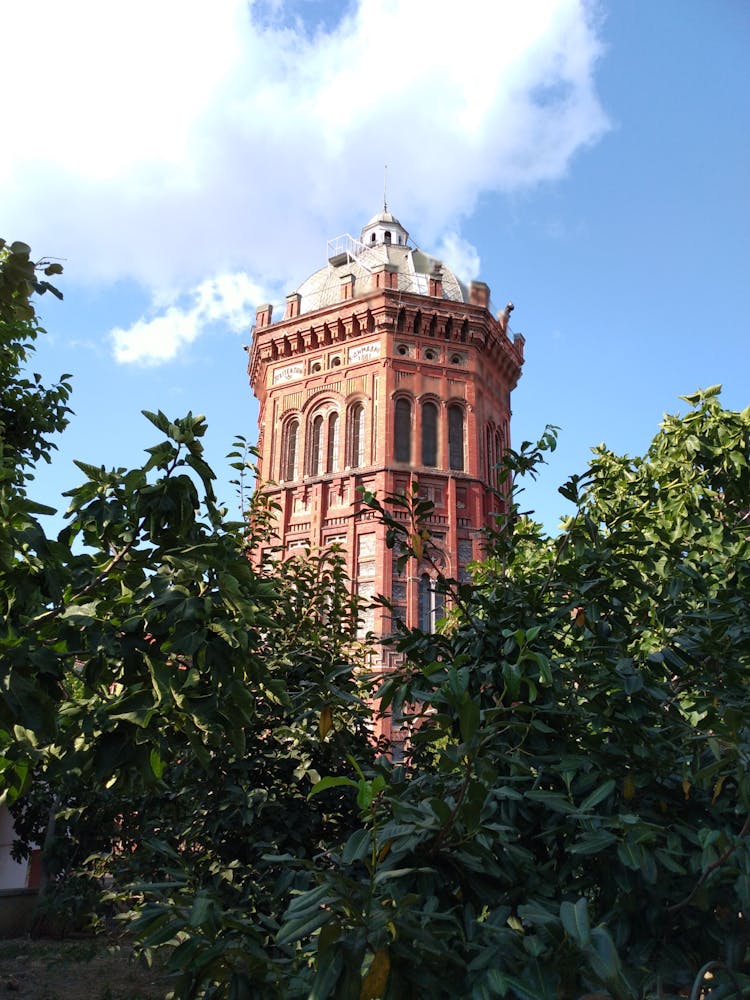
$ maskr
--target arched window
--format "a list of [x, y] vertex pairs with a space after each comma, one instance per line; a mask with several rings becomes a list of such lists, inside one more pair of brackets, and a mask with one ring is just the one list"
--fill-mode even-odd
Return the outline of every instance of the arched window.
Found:
[[448, 406], [448, 432], [449, 454], [449, 468], [453, 470], [464, 471], [464, 415], [462, 407], [456, 404]]
[[422, 465], [433, 467], [437, 465], [437, 435], [438, 409], [435, 403], [428, 401], [423, 404], [422, 409]]
[[349, 412], [349, 419], [347, 455], [347, 461], [350, 467], [355, 468], [364, 465], [365, 459], [364, 451], [365, 439], [365, 408], [363, 403], [354, 403]]
[[296, 478], [297, 468], [297, 460], [299, 437], [299, 421], [295, 418], [288, 421], [284, 428], [282, 439], [281, 479], [285, 481], [291, 481]]
[[326, 472], [332, 472], [336, 470], [338, 466], [339, 426], [339, 415], [335, 412], [330, 414], [328, 421], [328, 432], [327, 447]]
[[496, 484], [496, 468], [497, 461], [494, 447], [495, 441], [492, 426], [488, 424], [485, 429], [485, 447], [486, 469], [486, 475], [488, 484], [492, 486]]
[[323, 416], [320, 413], [313, 418], [309, 431], [307, 474], [313, 476], [321, 475], [323, 468], [323, 456], [322, 452], [323, 438]]
[[397, 462], [411, 462], [411, 403], [408, 399], [401, 397], [396, 400], [395, 409], [394, 440], [394, 457]]
[[[495, 434], [495, 446], [496, 460], [497, 464], [502, 463], [505, 452], [503, 433], [501, 429], [498, 429]], [[498, 486], [499, 484], [499, 471], [498, 473]]]
[[436, 624], [444, 615], [444, 595], [437, 591], [435, 582], [426, 572], [419, 577], [418, 588], [418, 627], [422, 632], [431, 633], [435, 631]]

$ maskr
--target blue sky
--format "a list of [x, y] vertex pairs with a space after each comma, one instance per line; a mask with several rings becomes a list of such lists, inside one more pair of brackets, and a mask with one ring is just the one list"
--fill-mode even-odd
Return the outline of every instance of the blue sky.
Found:
[[496, 310], [514, 301], [512, 326], [526, 336], [526, 366], [513, 400], [513, 442], [538, 437], [547, 422], [561, 426], [559, 449], [524, 499], [552, 531], [567, 507], [556, 486], [586, 466], [591, 447], [603, 441], [618, 452], [642, 453], [664, 414], [683, 408], [678, 396], [721, 381], [725, 406], [750, 405], [747, 299], [750, 280], [750, 4], [743, 0], [640, 0], [581, 3], [379, 0], [343, 3], [300, 2], [133, 3], [126, 9], [77, 0], [64, 5], [38, 0], [33, 31], [17, 5], [0, 10], [0, 57], [5, 79], [23, 80], [23, 98], [5, 110], [0, 176], [0, 235], [29, 242], [36, 255], [63, 259], [65, 302], [40, 302], [47, 331], [35, 366], [50, 378], [63, 371], [74, 373], [73, 418], [52, 467], [38, 472], [35, 498], [60, 508], [60, 493], [80, 480], [73, 458], [110, 466], [137, 464], [159, 435], [139, 413], [144, 409], [207, 414], [209, 456], [219, 475], [219, 495], [235, 505], [224, 458], [236, 434], [255, 438], [257, 409], [247, 383], [245, 352], [256, 304], [282, 299], [325, 261], [326, 239], [347, 231], [355, 233], [381, 207], [383, 164], [388, 163], [388, 205], [423, 249], [442, 257], [464, 277], [488, 281]]

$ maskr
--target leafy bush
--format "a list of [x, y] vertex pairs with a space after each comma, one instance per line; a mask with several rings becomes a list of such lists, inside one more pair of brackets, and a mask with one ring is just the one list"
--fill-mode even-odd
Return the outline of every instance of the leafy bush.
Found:
[[[715, 388], [688, 397], [689, 414], [667, 418], [644, 459], [628, 459], [597, 448], [587, 474], [561, 488], [578, 507], [557, 538], [549, 539], [511, 503], [469, 585], [442, 579], [454, 602], [450, 619], [438, 635], [406, 630], [395, 640], [405, 662], [381, 687], [381, 708], [404, 715], [412, 730], [408, 767], [379, 766], [376, 795], [359, 797], [362, 822], [320, 877], [318, 887], [294, 900], [280, 937], [304, 942], [317, 961], [316, 996], [354, 997], [359, 982], [362, 996], [499, 997], [574, 997], [593, 992], [618, 999], [686, 995], [710, 970], [711, 997], [746, 995], [750, 990], [747, 914], [750, 903], [750, 748], [748, 670], [750, 664], [749, 413], [723, 411]], [[429, 540], [416, 497], [408, 519], [389, 513], [406, 499], [372, 500], [404, 559], [424, 558]], [[530, 445], [507, 457], [507, 477], [529, 467]]]

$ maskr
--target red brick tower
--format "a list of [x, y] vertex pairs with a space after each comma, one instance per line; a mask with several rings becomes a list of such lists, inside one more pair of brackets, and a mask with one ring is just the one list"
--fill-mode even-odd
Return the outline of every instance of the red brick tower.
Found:
[[[384, 530], [361, 503], [359, 487], [384, 495], [410, 492], [414, 483], [435, 505], [429, 525], [432, 538], [444, 553], [445, 573], [461, 578], [467, 563], [480, 556], [479, 530], [489, 522], [494, 505], [493, 469], [509, 441], [510, 397], [523, 365], [523, 336], [508, 337], [509, 305], [497, 319], [489, 311], [490, 288], [480, 281], [465, 287], [447, 267], [409, 244], [407, 231], [386, 209], [363, 228], [359, 241], [347, 235], [328, 242], [328, 263], [287, 296], [284, 319], [274, 323], [270, 304], [258, 308], [248, 366], [251, 385], [259, 401], [260, 475], [280, 507], [277, 530], [286, 552], [340, 542], [347, 555], [349, 574], [358, 593], [366, 598], [383, 593], [406, 623], [431, 629], [441, 610], [428, 565], [415, 566], [398, 576], [395, 559], [385, 545]], [[380, 608], [370, 610], [365, 626], [381, 636], [391, 631], [390, 617]]]

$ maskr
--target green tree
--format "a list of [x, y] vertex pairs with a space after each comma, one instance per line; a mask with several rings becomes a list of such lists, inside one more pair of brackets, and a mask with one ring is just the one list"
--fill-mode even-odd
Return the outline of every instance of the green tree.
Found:
[[69, 376], [64, 374], [58, 383], [50, 387], [44, 387], [38, 374], [24, 374], [33, 355], [35, 339], [43, 332], [30, 299], [32, 294], [50, 292], [61, 298], [61, 293], [50, 283], [39, 276], [40, 271], [47, 276], [59, 275], [63, 268], [57, 263], [42, 262], [38, 264], [31, 261], [29, 246], [19, 242], [9, 244], [0, 238], [0, 371], [0, 452], [5, 478], [13, 480], [12, 472], [22, 477], [29, 474], [30, 466], [41, 459], [49, 462], [54, 443], [50, 436], [62, 431], [67, 424], [68, 402], [70, 393]]
[[[668, 417], [645, 457], [632, 459], [597, 448], [586, 476], [573, 478], [560, 491], [578, 507], [557, 538], [548, 538], [513, 506], [487, 541], [487, 553], [470, 586], [443, 579], [455, 609], [439, 635], [406, 630], [396, 640], [405, 664], [382, 685], [381, 708], [403, 713], [413, 726], [408, 767], [379, 765], [377, 777], [351, 775], [363, 822], [320, 875], [318, 889], [297, 897], [287, 913], [281, 940], [302, 942], [317, 962], [316, 997], [579, 997], [591, 993], [621, 999], [699, 995], [704, 974], [711, 997], [750, 995], [747, 916], [750, 905], [750, 747], [748, 669], [750, 665], [750, 409], [739, 413], [722, 409], [716, 387], [686, 398], [692, 409], [683, 417]], [[372, 500], [406, 561], [429, 543], [418, 499]], [[530, 444], [508, 457], [507, 478], [529, 468]], [[411, 519], [389, 513], [393, 504], [411, 509]], [[340, 779], [323, 780], [318, 787], [340, 786]]]
[[3, 672], [0, 705], [0, 769], [5, 785], [5, 797], [15, 798], [26, 783], [37, 733], [48, 739], [56, 728], [55, 706], [60, 693], [59, 678], [52, 659], [47, 656], [27, 658], [23, 634], [29, 620], [50, 602], [58, 601], [61, 591], [60, 573], [37, 518], [50, 509], [30, 499], [26, 488], [38, 460], [50, 461], [55, 437], [68, 423], [69, 376], [63, 375], [57, 384], [45, 387], [39, 375], [27, 371], [41, 328], [31, 300], [33, 293], [59, 292], [38, 273], [50, 276], [61, 272], [58, 263], [32, 263], [28, 245], [0, 240], [0, 619], [2, 623], [1, 651]]
[[[171, 421], [161, 412], [145, 414], [162, 436], [139, 469], [108, 469], [77, 463], [87, 480], [68, 494], [67, 524], [56, 539], [47, 538], [33, 514], [39, 509], [27, 496], [28, 479], [15, 474], [48, 452], [46, 414], [51, 400], [38, 383], [22, 406], [40, 416], [27, 441], [8, 443], [9, 468], [0, 520], [0, 540], [5, 556], [0, 574], [4, 616], [0, 646], [3, 680], [0, 702], [5, 790], [26, 841], [44, 841], [50, 898], [62, 891], [67, 906], [98, 888], [101, 875], [116, 876], [119, 888], [140, 879], [137, 889], [121, 891], [149, 947], [186, 942], [174, 955], [182, 995], [283, 995], [283, 962], [274, 941], [279, 907], [295, 887], [308, 885], [313, 856], [346, 835], [355, 815], [336, 792], [311, 807], [305, 796], [320, 770], [334, 773], [351, 752], [365, 760], [373, 751], [357, 680], [356, 605], [349, 597], [341, 556], [331, 554], [254, 568], [249, 553], [269, 541], [261, 496], [255, 501], [252, 523], [228, 521], [214, 498], [212, 472], [203, 459], [204, 419], [197, 415]], [[21, 385], [29, 338], [37, 332], [28, 298], [35, 285], [29, 280], [6, 295], [15, 311], [2, 333], [19, 365], [1, 376]]]

